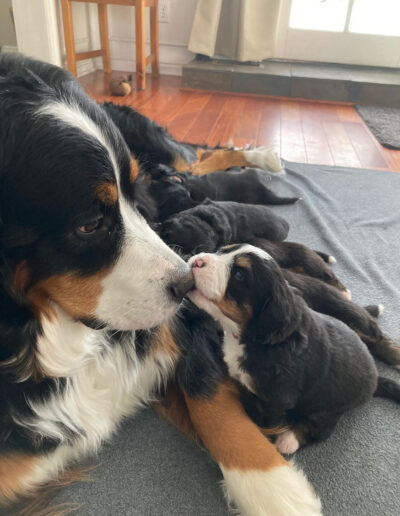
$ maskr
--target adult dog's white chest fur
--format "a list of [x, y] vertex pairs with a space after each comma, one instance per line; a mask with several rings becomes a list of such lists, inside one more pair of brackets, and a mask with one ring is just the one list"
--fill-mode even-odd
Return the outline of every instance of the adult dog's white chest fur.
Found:
[[87, 349], [94, 347], [98, 352], [88, 354], [86, 364], [60, 384], [59, 390], [55, 390], [45, 401], [34, 401], [30, 403], [33, 415], [28, 418], [21, 419], [15, 418], [16, 423], [34, 432], [39, 436], [56, 440], [60, 443], [53, 453], [45, 455], [36, 467], [35, 474], [26, 479], [28, 484], [34, 484], [46, 481], [72, 461], [81, 458], [83, 454], [96, 452], [102, 441], [109, 439], [123, 417], [134, 413], [138, 408], [154, 399], [157, 388], [167, 380], [174, 367], [174, 356], [168, 355], [162, 351], [150, 350], [145, 357], [138, 357], [135, 347], [135, 336], [134, 331], [122, 344], [109, 342], [100, 331], [96, 337], [91, 336], [86, 344]]
[[237, 335], [229, 329], [224, 331], [223, 352], [224, 360], [228, 368], [229, 374], [232, 378], [236, 380], [252, 392], [255, 392], [253, 382], [251, 376], [246, 372], [245, 372], [241, 366], [241, 362], [245, 354], [245, 346], [241, 344]]

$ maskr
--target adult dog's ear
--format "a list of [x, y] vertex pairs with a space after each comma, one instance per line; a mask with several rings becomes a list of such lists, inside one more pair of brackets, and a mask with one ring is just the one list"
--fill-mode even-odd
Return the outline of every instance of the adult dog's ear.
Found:
[[260, 289], [260, 295], [252, 317], [242, 332], [242, 341], [247, 343], [273, 345], [283, 341], [296, 331], [298, 327], [301, 315], [302, 301], [289, 286], [284, 278], [279, 266], [275, 262], [268, 260], [265, 272], [266, 276], [257, 288]]
[[41, 331], [41, 323], [25, 303], [24, 295], [15, 289], [15, 268], [12, 261], [6, 254], [19, 251], [17, 250], [31, 244], [39, 237], [35, 231], [15, 226], [0, 224], [0, 378], [6, 378], [12, 382], [21, 382], [31, 378], [37, 382], [42, 376], [36, 357], [36, 340]]
[[23, 227], [18, 225], [10, 224], [4, 224], [0, 223], [0, 253], [4, 250], [31, 245], [39, 236], [37, 232], [34, 228]]

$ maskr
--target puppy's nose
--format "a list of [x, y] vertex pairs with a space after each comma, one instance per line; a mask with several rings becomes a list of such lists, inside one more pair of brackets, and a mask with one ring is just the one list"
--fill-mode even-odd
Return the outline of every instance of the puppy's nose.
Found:
[[202, 258], [195, 258], [191, 264], [192, 268], [201, 268], [205, 266], [206, 264], [205, 260]]
[[172, 282], [170, 284], [168, 288], [169, 291], [174, 300], [180, 303], [185, 296], [194, 286], [194, 281], [193, 274], [191, 270], [188, 271], [178, 279], [176, 279]]

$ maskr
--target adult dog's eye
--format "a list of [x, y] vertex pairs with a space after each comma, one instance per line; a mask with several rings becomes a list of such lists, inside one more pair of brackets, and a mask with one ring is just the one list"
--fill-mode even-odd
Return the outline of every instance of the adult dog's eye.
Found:
[[242, 269], [238, 267], [234, 267], [232, 271], [232, 274], [233, 278], [239, 281], [243, 281], [245, 277], [244, 273]]
[[94, 233], [99, 230], [102, 226], [104, 221], [104, 217], [101, 217], [97, 219], [88, 223], [77, 228], [77, 232], [80, 234], [85, 235], [89, 235]]

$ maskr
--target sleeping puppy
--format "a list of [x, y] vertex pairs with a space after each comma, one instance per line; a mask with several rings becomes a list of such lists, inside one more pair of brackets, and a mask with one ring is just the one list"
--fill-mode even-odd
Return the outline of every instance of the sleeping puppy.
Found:
[[233, 202], [215, 202], [207, 199], [203, 204], [176, 214], [169, 218], [162, 224], [160, 235], [165, 242], [172, 247], [178, 247], [186, 255], [201, 251], [206, 252], [213, 252], [223, 245], [245, 241], [250, 238], [263, 237], [273, 241], [281, 241], [287, 237], [289, 226], [285, 220], [274, 213], [267, 207], [259, 205], [244, 204]]
[[149, 185], [149, 192], [157, 203], [159, 211], [159, 220], [162, 221], [173, 214], [187, 209], [201, 203], [207, 198], [217, 201], [232, 201], [241, 203], [278, 205], [283, 204], [291, 204], [297, 201], [298, 197], [279, 197], [267, 186], [270, 181], [269, 175], [264, 171], [253, 168], [235, 168], [225, 171], [217, 171], [200, 176], [187, 172], [177, 173], [175, 169], [162, 165], [160, 165], [150, 172], [151, 181]]
[[150, 195], [156, 203], [158, 211], [158, 221], [162, 222], [170, 216], [178, 212], [183, 211], [198, 205], [200, 203], [193, 200], [188, 189], [185, 185], [182, 173], [177, 173], [176, 170], [165, 165], [157, 165], [148, 176], [150, 179], [148, 190]]
[[280, 197], [269, 188], [270, 177], [266, 172], [256, 168], [239, 168], [235, 167], [225, 171], [216, 171], [210, 174], [199, 176], [184, 172], [182, 175], [184, 184], [190, 192], [192, 198], [196, 201], [201, 202], [207, 198], [222, 201], [232, 201], [244, 203], [259, 204], [269, 204], [273, 205], [292, 204], [300, 199], [297, 197]]
[[294, 453], [302, 444], [327, 438], [343, 413], [367, 401], [375, 394], [394, 398], [400, 403], [400, 387], [394, 382], [379, 377], [373, 358], [356, 333], [343, 323], [331, 317], [312, 311], [294, 289], [288, 285], [280, 268], [270, 255], [261, 249], [246, 244], [226, 247], [215, 254], [199, 254], [189, 260], [195, 279], [195, 289], [189, 293], [189, 299], [218, 320], [224, 331], [223, 354], [229, 373], [242, 387], [244, 404], [249, 414], [259, 426], [266, 427], [281, 425], [289, 426], [276, 439], [276, 448], [283, 453]]
[[381, 330], [375, 319], [380, 315], [384, 308], [383, 305], [371, 305], [366, 307], [362, 307], [347, 299], [343, 295], [338, 289], [317, 278], [295, 273], [289, 270], [282, 269], [282, 273], [289, 284], [297, 290], [311, 309], [324, 314], [337, 318], [346, 324], [358, 334], [361, 339], [367, 346], [372, 355], [386, 363], [400, 368], [400, 346]]
[[335, 257], [319, 252], [315, 251], [301, 244], [293, 242], [273, 242], [260, 238], [251, 240], [245, 240], [249, 243], [262, 249], [272, 256], [276, 260], [280, 267], [313, 277], [317, 278], [335, 287], [342, 292], [342, 295], [349, 299], [351, 298], [351, 291], [344, 286], [327, 265], [327, 263], [336, 263]]

